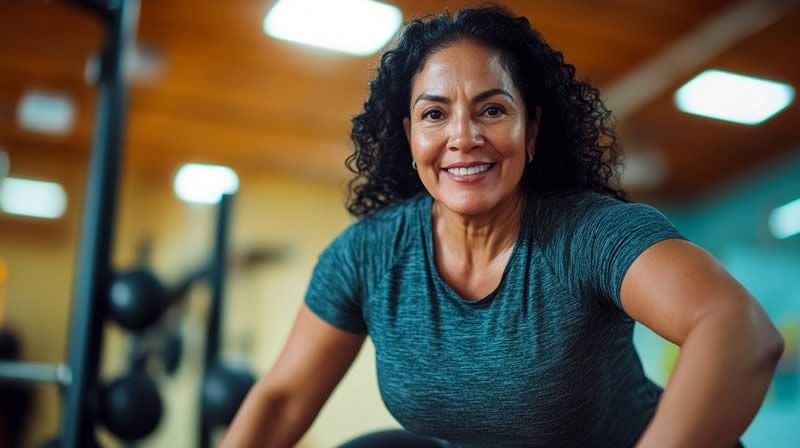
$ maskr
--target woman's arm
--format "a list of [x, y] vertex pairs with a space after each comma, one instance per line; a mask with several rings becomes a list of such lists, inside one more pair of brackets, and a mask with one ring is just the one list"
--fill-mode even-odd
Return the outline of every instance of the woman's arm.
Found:
[[299, 440], [310, 426], [321, 408], [350, 366], [361, 348], [366, 335], [359, 335], [340, 330], [321, 320], [303, 304], [297, 316], [289, 337], [277, 361], [270, 371], [262, 377], [249, 393], [237, 414], [222, 443], [222, 448], [264, 448], [291, 447]]
[[621, 297], [623, 307], [630, 316], [681, 348], [677, 364], [661, 398], [654, 417], [639, 440], [637, 447], [733, 447], [756, 414], [763, 400], [783, 350], [782, 338], [759, 305], [738, 282], [729, 275], [711, 255], [687, 241], [672, 239], [655, 244], [638, 257], [626, 274], [622, 282]]

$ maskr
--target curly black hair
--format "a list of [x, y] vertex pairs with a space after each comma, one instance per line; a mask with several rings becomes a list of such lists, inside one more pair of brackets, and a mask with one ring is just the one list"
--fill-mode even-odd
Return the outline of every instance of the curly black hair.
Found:
[[627, 201], [625, 193], [618, 185], [618, 168], [621, 161], [621, 150], [614, 128], [613, 118], [601, 100], [598, 90], [585, 81], [575, 79], [575, 67], [564, 62], [562, 53], [551, 48], [525, 17], [516, 16], [501, 6], [490, 4], [476, 8], [462, 9], [454, 14], [444, 13], [413, 20], [404, 27], [393, 47], [382, 55], [376, 77], [369, 83], [369, 94], [362, 111], [352, 119], [351, 137], [355, 150], [346, 160], [346, 167], [356, 175], [350, 182], [347, 209], [354, 216], [359, 218], [423, 191], [424, 187], [412, 165], [411, 151], [403, 128], [403, 119], [409, 115], [411, 89], [414, 77], [422, 68], [427, 57], [459, 40], [470, 39], [499, 52], [502, 61], [522, 95], [527, 110], [532, 111], [538, 104], [542, 110], [534, 161], [527, 165], [520, 181], [523, 191], [541, 194], [591, 190]]

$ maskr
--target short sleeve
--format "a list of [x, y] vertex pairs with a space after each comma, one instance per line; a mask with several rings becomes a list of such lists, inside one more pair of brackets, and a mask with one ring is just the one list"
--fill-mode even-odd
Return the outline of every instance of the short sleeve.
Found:
[[319, 256], [308, 287], [305, 298], [305, 304], [320, 318], [337, 328], [353, 333], [361, 334], [366, 333], [367, 329], [363, 316], [361, 304], [361, 276], [357, 268], [358, 264], [356, 237], [357, 230], [356, 225], [352, 225], [336, 238]]
[[575, 295], [582, 297], [597, 297], [609, 301], [622, 311], [620, 291], [623, 278], [637, 257], [652, 245], [667, 239], [686, 239], [663, 214], [651, 206], [639, 203], [629, 203], [596, 193], [585, 193], [575, 197], [552, 203], [548, 212], [549, 218], [541, 224], [551, 227], [544, 233], [548, 236], [543, 242], [548, 260], [567, 287]]

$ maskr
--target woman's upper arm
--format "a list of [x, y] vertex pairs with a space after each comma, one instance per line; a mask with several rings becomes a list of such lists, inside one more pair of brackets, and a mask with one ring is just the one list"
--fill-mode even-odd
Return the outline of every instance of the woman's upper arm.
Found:
[[260, 380], [260, 386], [278, 390], [288, 398], [288, 402], [299, 404], [300, 412], [306, 415], [301, 417], [313, 418], [325, 402], [349, 368], [357, 355], [367, 334], [356, 334], [336, 328], [316, 316], [304, 303], [298, 312], [292, 329], [279, 357], [267, 375]]
[[751, 314], [756, 321], [769, 322], [762, 309], [741, 284], [734, 279], [710, 254], [688, 241], [677, 239], [667, 239], [651, 246], [637, 257], [623, 277], [621, 289], [621, 302], [626, 313], [672, 343], [681, 345], [693, 326], [709, 312], [746, 312]]

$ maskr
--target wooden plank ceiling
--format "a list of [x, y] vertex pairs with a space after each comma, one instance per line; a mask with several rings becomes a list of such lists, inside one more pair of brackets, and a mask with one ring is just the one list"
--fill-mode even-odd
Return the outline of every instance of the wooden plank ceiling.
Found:
[[[174, 170], [182, 161], [194, 160], [226, 163], [238, 169], [261, 169], [328, 178], [347, 176], [341, 165], [349, 150], [349, 118], [360, 109], [377, 57], [351, 57], [274, 40], [263, 33], [260, 25], [273, 0], [194, 1], [190, 0], [142, 0], [138, 39], [140, 47], [158, 49], [165, 62], [163, 77], [153, 82], [134, 85], [131, 92], [127, 154], [131, 170]], [[102, 31], [91, 18], [62, 1], [10, 0], [0, 2], [0, 145], [15, 157], [51, 161], [86, 158], [90, 145], [94, 108], [94, 88], [84, 82], [85, 61], [101, 46]], [[552, 45], [562, 50], [582, 78], [590, 79], [603, 90], [671, 45], [681, 37], [736, 3], [729, 0], [672, 0], [666, 3], [647, 0], [517, 0], [503, 2], [518, 14], [526, 15]], [[719, 185], [800, 145], [800, 109], [797, 103], [759, 127], [735, 125], [680, 113], [673, 104], [672, 92], [695, 73], [675, 81], [673, 87], [627, 117], [621, 124], [623, 141], [658, 149], [665, 157], [668, 173], [663, 183], [639, 194], [657, 198], [688, 198]], [[796, 8], [773, 25], [717, 55], [703, 68], [720, 68], [787, 82], [800, 88], [800, 32], [800, 12]], [[21, 95], [32, 87], [67, 93], [74, 99], [79, 114], [75, 128], [65, 136], [55, 137], [19, 130], [15, 111]], [[406, 18], [475, 3], [443, 0], [395, 0]]]

